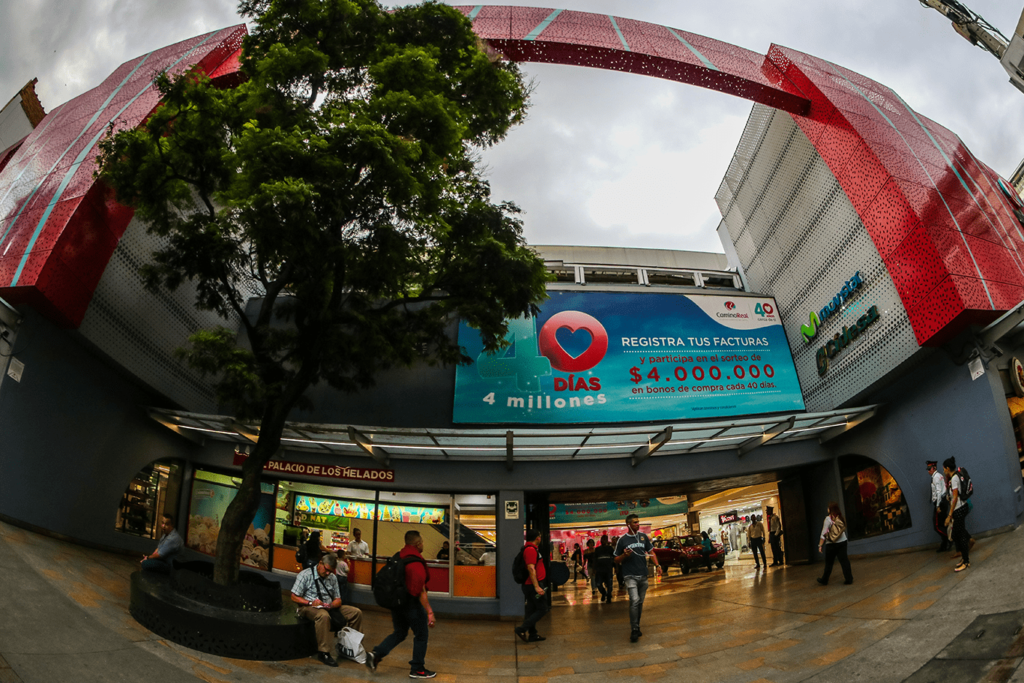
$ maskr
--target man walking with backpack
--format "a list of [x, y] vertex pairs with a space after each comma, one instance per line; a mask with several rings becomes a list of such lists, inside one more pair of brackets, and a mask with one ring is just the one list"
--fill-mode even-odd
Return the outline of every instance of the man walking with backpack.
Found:
[[969, 553], [970, 547], [970, 536], [966, 529], [965, 521], [969, 510], [966, 499], [971, 495], [972, 491], [969, 477], [964, 468], [957, 468], [955, 458], [951, 457], [943, 461], [944, 472], [949, 482], [949, 492], [952, 527], [951, 537], [961, 557], [960, 562], [953, 571], [960, 572], [970, 567]]
[[539, 635], [536, 629], [537, 623], [549, 610], [546, 588], [546, 568], [539, 549], [541, 534], [538, 529], [530, 529], [526, 535], [526, 544], [521, 554], [524, 565], [528, 576], [522, 584], [522, 589], [526, 603], [525, 618], [522, 624], [514, 630], [516, 635], [525, 642], [537, 642], [544, 641], [545, 637]]
[[[405, 546], [396, 557], [389, 560], [389, 566], [395, 559], [402, 570], [397, 579], [391, 577], [392, 571], [382, 577], [389, 568], [385, 567], [374, 580], [382, 583], [379, 587], [375, 582], [374, 597], [381, 603], [378, 593], [389, 594], [382, 605], [391, 609], [394, 632], [366, 654], [366, 665], [371, 672], [375, 672], [379, 662], [407, 637], [409, 630], [413, 631], [413, 654], [409, 663], [411, 667], [409, 677], [415, 679], [435, 678], [436, 673], [425, 668], [425, 659], [428, 643], [429, 629], [437, 623], [429, 603], [426, 585], [429, 578], [429, 573], [422, 555], [423, 539], [418, 531], [412, 530], [405, 533]], [[398, 583], [395, 587], [384, 583]]]

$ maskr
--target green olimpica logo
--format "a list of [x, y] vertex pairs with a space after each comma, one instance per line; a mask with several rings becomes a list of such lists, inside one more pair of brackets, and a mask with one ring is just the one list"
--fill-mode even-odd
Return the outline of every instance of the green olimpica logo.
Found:
[[839, 292], [816, 313], [812, 311], [809, 315], [809, 324], [800, 326], [804, 342], [809, 343], [817, 336], [818, 328], [830, 317], [839, 311], [842, 306], [864, 282], [858, 270], [843, 286]]

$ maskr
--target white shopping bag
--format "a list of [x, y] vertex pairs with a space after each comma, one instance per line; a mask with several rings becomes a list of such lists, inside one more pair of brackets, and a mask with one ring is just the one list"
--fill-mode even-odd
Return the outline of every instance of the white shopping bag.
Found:
[[345, 627], [338, 632], [337, 638], [339, 655], [359, 663], [365, 663], [366, 654], [362, 644], [364, 634], [349, 627]]

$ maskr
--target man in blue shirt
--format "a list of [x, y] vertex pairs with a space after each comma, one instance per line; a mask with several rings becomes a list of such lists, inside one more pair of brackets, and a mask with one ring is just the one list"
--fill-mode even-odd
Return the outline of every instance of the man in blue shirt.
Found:
[[343, 605], [336, 573], [338, 560], [336, 555], [329, 553], [321, 557], [317, 565], [302, 570], [297, 576], [291, 591], [291, 599], [297, 606], [297, 616], [313, 622], [317, 641], [319, 661], [334, 668], [339, 665], [332, 655], [334, 647], [331, 631], [332, 621], [330, 610], [339, 610], [341, 616], [348, 626], [357, 631], [361, 631], [362, 610], [349, 605]]
[[172, 516], [165, 514], [162, 518], [161, 528], [163, 535], [155, 551], [148, 555], [144, 555], [140, 565], [143, 570], [155, 571], [163, 573], [169, 573], [173, 566], [173, 560], [181, 551], [184, 545], [181, 536], [176, 530]]
[[647, 558], [653, 551], [653, 546], [648, 536], [639, 531], [640, 526], [639, 517], [635, 514], [630, 514], [625, 520], [629, 531], [617, 541], [614, 562], [622, 568], [623, 579], [629, 595], [629, 609], [631, 628], [630, 642], [637, 642], [641, 635], [640, 622], [643, 604], [648, 587]]

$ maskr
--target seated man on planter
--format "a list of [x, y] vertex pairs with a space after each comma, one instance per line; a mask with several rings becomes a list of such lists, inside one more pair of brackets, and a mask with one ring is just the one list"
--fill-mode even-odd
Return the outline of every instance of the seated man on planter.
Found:
[[332, 639], [332, 631], [346, 626], [361, 632], [362, 610], [348, 605], [343, 605], [336, 573], [338, 560], [336, 554], [328, 553], [321, 558], [317, 565], [303, 570], [299, 573], [293, 586], [291, 598], [297, 605], [297, 615], [314, 623], [317, 642], [319, 660], [328, 666], [337, 667], [338, 663], [333, 656], [334, 643]]
[[162, 518], [161, 528], [163, 535], [155, 551], [148, 555], [144, 555], [141, 564], [141, 570], [155, 571], [163, 573], [169, 573], [173, 567], [173, 559], [181, 552], [184, 545], [182, 538], [175, 528], [173, 516], [165, 514]]

